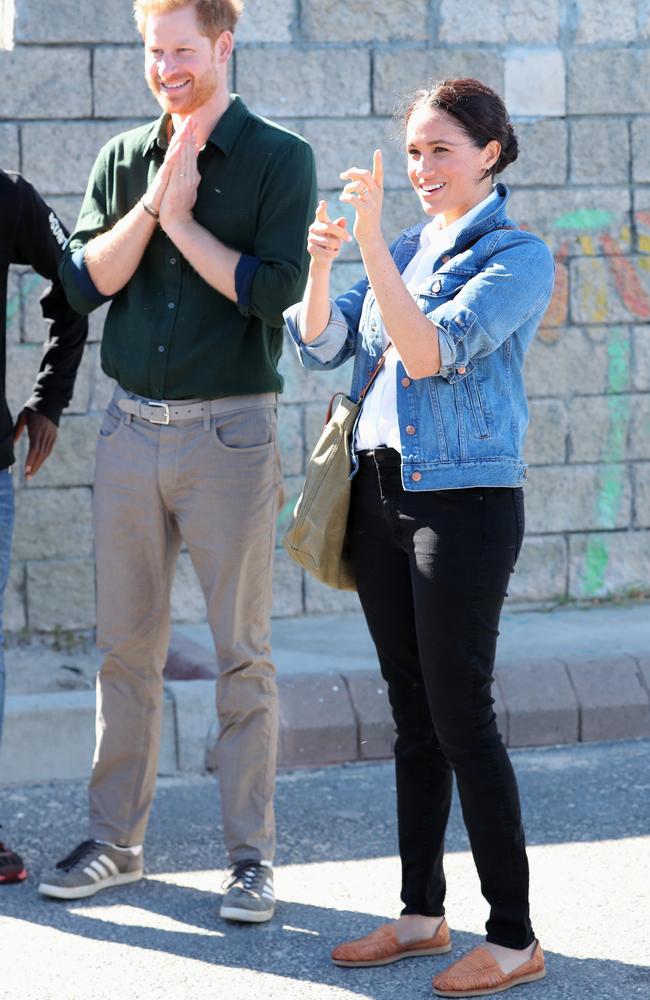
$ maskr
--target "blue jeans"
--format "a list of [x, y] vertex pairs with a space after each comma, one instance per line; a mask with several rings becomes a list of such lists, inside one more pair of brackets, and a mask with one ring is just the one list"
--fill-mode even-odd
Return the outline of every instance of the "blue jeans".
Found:
[[14, 514], [14, 502], [12, 478], [9, 469], [0, 470], [0, 742], [1, 740], [4, 709], [5, 691], [4, 640], [2, 622], [4, 603], [4, 596], [9, 574], [9, 567]]

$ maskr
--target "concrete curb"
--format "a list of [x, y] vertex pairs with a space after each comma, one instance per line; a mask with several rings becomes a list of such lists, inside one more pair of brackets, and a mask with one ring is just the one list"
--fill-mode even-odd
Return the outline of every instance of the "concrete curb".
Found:
[[[572, 660], [536, 659], [521, 665], [503, 663], [498, 667], [495, 705], [500, 727], [509, 748], [650, 737], [650, 657], [642, 661], [627, 654], [612, 658]], [[383, 682], [377, 671], [357, 670], [348, 672], [295, 675], [279, 679], [280, 713], [279, 766], [289, 768], [385, 759], [392, 755], [394, 728]], [[51, 694], [19, 695], [7, 698], [4, 739], [0, 760], [1, 784], [21, 784], [58, 779], [87, 778], [94, 748], [95, 695], [89, 691]], [[167, 681], [159, 769], [160, 774], [214, 770], [217, 729], [214, 679]], [[197, 676], [198, 665], [175, 645], [176, 675], [185, 667], [189, 676]]]

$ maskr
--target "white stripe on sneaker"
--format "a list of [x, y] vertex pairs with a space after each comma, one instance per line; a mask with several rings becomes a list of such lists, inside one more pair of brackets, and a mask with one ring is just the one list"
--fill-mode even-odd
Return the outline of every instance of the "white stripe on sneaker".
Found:
[[117, 876], [120, 873], [118, 868], [111, 858], [104, 854], [100, 855], [98, 860], [104, 865], [113, 876]]
[[90, 867], [94, 869], [102, 879], [109, 878], [109, 871], [103, 866], [98, 859], [94, 859], [90, 864]]
[[88, 866], [83, 869], [84, 874], [92, 878], [94, 882], [99, 882], [100, 878], [99, 874], [91, 867]]

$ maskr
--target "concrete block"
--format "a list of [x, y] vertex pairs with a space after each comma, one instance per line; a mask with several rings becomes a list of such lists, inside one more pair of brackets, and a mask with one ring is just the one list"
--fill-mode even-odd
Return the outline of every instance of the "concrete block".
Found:
[[633, 477], [635, 493], [635, 509], [634, 526], [638, 528], [650, 528], [650, 463], [636, 463], [633, 468]]
[[503, 60], [499, 54], [485, 50], [464, 50], [440, 48], [436, 49], [409, 49], [407, 58], [404, 50], [375, 52], [373, 83], [373, 108], [376, 115], [392, 115], [403, 103], [408, 95], [434, 79], [440, 80], [446, 77], [472, 77], [480, 79], [499, 93], [503, 94]]
[[17, 491], [13, 550], [15, 558], [23, 560], [84, 557], [92, 555], [91, 490], [86, 488], [54, 489], [32, 487]]
[[560, 27], [560, 10], [558, 0], [535, 0], [525, 3], [518, 0], [495, 0], [488, 2], [482, 0], [472, 5], [471, 12], [453, 0], [442, 0], [440, 7], [440, 29], [439, 36], [442, 41], [455, 45], [465, 42], [472, 42], [502, 44], [507, 42], [529, 44], [552, 43], [557, 41]]
[[387, 4], [378, 4], [369, 0], [350, 0], [343, 6], [336, 0], [311, 0], [302, 9], [301, 30], [308, 40], [318, 42], [326, 41], [359, 43], [364, 42], [421, 41], [428, 38], [428, 0], [394, 0]]
[[291, 41], [295, 10], [293, 0], [247, 0], [244, 11], [236, 30], [236, 45], [258, 42], [272, 42], [279, 43]]
[[522, 227], [541, 236], [562, 261], [567, 255], [596, 255], [604, 253], [627, 253], [631, 250], [630, 221], [631, 200], [628, 187], [573, 188], [569, 200], [565, 190], [521, 188], [512, 193], [511, 214]]
[[[105, 122], [77, 122], [66, 124], [52, 122], [34, 123], [23, 126], [23, 167], [26, 174], [42, 194], [65, 194], [84, 195], [89, 175], [101, 148], [109, 139], [141, 123], [121, 120]], [[43, 156], [43, 149], [48, 149], [48, 156]]]
[[507, 53], [505, 60], [505, 100], [510, 113], [514, 116], [529, 116], [564, 117], [566, 112], [565, 67], [563, 52], [558, 49], [523, 49]]
[[[95, 693], [87, 691], [73, 691], [63, 693], [14, 695], [7, 698], [2, 747], [0, 751], [0, 768], [4, 784], [13, 785], [60, 780], [87, 780], [90, 774], [95, 742]], [[176, 771], [175, 730], [172, 702], [166, 698], [164, 703], [162, 737], [157, 773], [170, 775]]]
[[621, 654], [618, 658], [586, 659], [578, 661], [567, 660], [566, 665], [580, 705], [580, 738], [583, 742], [650, 737], [650, 697], [641, 682], [637, 665], [631, 657]]
[[[301, 50], [285, 48], [274, 49], [270, 59], [268, 49], [244, 48], [237, 55], [237, 86], [242, 96], [259, 114], [272, 116], [307, 117], [322, 115], [325, 110], [328, 116], [347, 115], [364, 115], [370, 113], [370, 53], [366, 50], [354, 49], [317, 49]], [[327, 108], [323, 103], [323, 94], [327, 94]]]
[[206, 617], [206, 604], [197, 576], [187, 552], [181, 552], [178, 559], [173, 583], [171, 604], [173, 621], [178, 622], [194, 623], [204, 621]]
[[540, 335], [554, 341], [560, 332], [557, 328], [566, 326], [569, 321], [569, 271], [567, 265], [556, 256], [555, 263], [555, 280], [550, 303], [541, 319], [540, 326]]
[[[331, 273], [330, 290], [331, 297], [334, 298], [350, 289], [356, 282], [366, 277], [364, 266], [361, 261], [349, 262], [342, 262], [338, 261], [334, 266]], [[349, 371], [351, 376], [351, 367], [348, 369], [347, 365], [338, 369], [338, 373]]]
[[577, 50], [573, 53], [568, 68], [568, 114], [640, 114], [650, 112], [650, 93], [646, 85], [650, 63], [650, 52], [645, 49], [604, 49]]
[[550, 533], [620, 528], [629, 526], [631, 514], [631, 486], [629, 469], [623, 464], [603, 465], [549, 466], [529, 469], [528, 476], [529, 485], [526, 492], [528, 529], [533, 533]]
[[[7, 383], [7, 396], [9, 407], [13, 413], [18, 413], [23, 407], [27, 400], [31, 397], [43, 354], [43, 346], [36, 344], [11, 344], [7, 351], [7, 371], [12, 374]], [[91, 359], [86, 351], [77, 374], [73, 398], [66, 412], [71, 413], [87, 412], [90, 395], [90, 379], [92, 368]]]
[[316, 613], [358, 612], [360, 608], [357, 592], [342, 591], [331, 588], [321, 583], [309, 574], [305, 572], [305, 610], [307, 614]]
[[530, 346], [526, 361], [526, 383], [529, 397], [557, 396], [567, 398], [576, 395], [599, 394], [614, 390], [620, 392], [630, 389], [634, 370], [631, 361], [630, 335], [627, 327], [571, 327], [561, 330], [556, 340], [549, 340], [541, 330]]
[[650, 189], [643, 187], [637, 187], [633, 189], [633, 205], [634, 203], [633, 215], [637, 238], [637, 249], [640, 254], [646, 255], [650, 254]]
[[638, 183], [650, 183], [650, 117], [644, 116], [632, 120], [631, 127], [632, 151], [632, 172], [633, 180]]
[[[376, 148], [381, 148], [383, 153], [385, 188], [410, 187], [406, 171], [406, 157], [401, 137], [396, 136], [396, 123], [391, 119], [349, 117], [332, 119], [309, 119], [304, 123], [303, 134], [313, 147], [316, 159], [319, 183], [322, 187], [340, 191], [343, 183], [338, 175], [351, 166], [371, 166], [373, 153]], [[340, 214], [338, 203], [331, 205], [332, 218]]]
[[630, 425], [630, 439], [628, 449], [629, 457], [635, 459], [650, 459], [650, 394], [631, 396], [630, 403], [631, 410]]
[[565, 403], [559, 399], [539, 399], [530, 401], [530, 423], [526, 439], [525, 452], [525, 460], [535, 465], [557, 464], [565, 461], [567, 437], [569, 429], [569, 420]]
[[570, 278], [573, 291], [571, 303], [572, 320], [577, 323], [627, 323], [650, 317], [650, 271], [647, 257], [631, 256], [632, 257], [591, 258], [573, 259], [570, 264]]
[[508, 713], [505, 701], [500, 685], [498, 677], [495, 676], [492, 688], [492, 696], [494, 700], [494, 708], [498, 729], [506, 746], [510, 746], [509, 739], [509, 720]]
[[176, 723], [177, 753], [178, 771], [201, 773], [206, 770], [206, 754], [208, 747], [208, 735], [216, 720], [216, 690], [214, 680], [196, 680], [192, 681], [167, 681], [165, 688], [173, 703]]
[[0, 126], [0, 147], [2, 150], [2, 169], [17, 171], [20, 169], [20, 155], [18, 133], [18, 127], [13, 124], [2, 123]]
[[351, 379], [351, 361], [332, 371], [307, 371], [301, 366], [296, 349], [291, 340], [286, 336], [284, 350], [280, 360], [279, 369], [284, 381], [283, 404], [322, 401], [324, 414], [332, 394], [338, 391], [349, 391]]
[[[7, 119], [62, 118], [79, 118], [90, 117], [92, 113], [92, 102], [90, 72], [90, 52], [81, 49], [54, 47], [29, 46], [16, 48], [10, 51], [0, 51], [0, 73], [3, 83], [3, 98], [0, 116]], [[33, 184], [34, 182], [23, 160], [23, 169]], [[71, 164], [72, 157], [66, 156], [68, 169]]]
[[576, 397], [569, 403], [570, 451], [570, 460], [577, 462], [611, 462], [622, 461], [630, 457], [629, 443], [632, 415], [637, 401], [644, 398], [622, 395], [583, 397]]
[[612, 9], [606, 0], [578, 0], [577, 9], [578, 18], [575, 39], [578, 44], [584, 44], [610, 42], [634, 42], [637, 38], [637, 12], [634, 0], [621, 0], [616, 7], [615, 16], [612, 16]]
[[392, 757], [395, 738], [395, 726], [387, 694], [387, 686], [379, 672], [355, 672], [345, 674], [344, 679], [347, 685], [358, 726], [359, 740], [359, 757], [363, 760], [383, 759]]
[[301, 475], [304, 470], [304, 445], [302, 409], [300, 405], [283, 403], [279, 408], [278, 427], [278, 441], [281, 457], [283, 472], [288, 475]]
[[75, 0], [60, 0], [55, 5], [48, 0], [23, 0], [17, 5], [16, 41], [28, 43], [61, 43], [134, 42], [139, 39], [132, 15], [132, 4], [126, 0], [114, 0], [110, 2], [103, 0], [86, 0], [82, 6]]
[[579, 729], [578, 703], [564, 664], [554, 659], [537, 660], [533, 658], [511, 662], [497, 662], [497, 676], [508, 712], [509, 730], [508, 746], [512, 747], [553, 745], [577, 742]]
[[155, 119], [160, 113], [160, 107], [146, 84], [144, 77], [144, 53], [142, 45], [132, 48], [99, 47], [94, 51], [93, 74], [95, 102], [94, 111], [94, 118], [122, 118], [126, 116], [134, 118]]
[[570, 565], [569, 596], [574, 599], [587, 599], [627, 595], [650, 590], [650, 531], [613, 531], [596, 533], [571, 535], [569, 539]]
[[59, 432], [53, 453], [38, 473], [38, 487], [53, 486], [92, 486], [94, 479], [96, 442], [102, 418], [100, 414], [94, 413], [81, 416], [63, 416], [59, 428]]
[[650, 697], [650, 655], [635, 656], [635, 660], [639, 671], [641, 681]]
[[4, 597], [4, 607], [2, 617], [5, 630], [12, 633], [19, 632], [26, 628], [27, 621], [26, 614], [26, 595], [25, 568], [24, 564], [12, 560], [9, 577]]
[[210, 649], [173, 629], [164, 670], [165, 681], [185, 682], [203, 680], [215, 680], [218, 675], [218, 669], [214, 649]]
[[297, 767], [312, 764], [338, 763], [358, 759], [358, 736], [356, 722], [347, 687], [343, 678], [330, 674], [310, 674], [279, 679], [280, 724], [279, 764], [285, 767]]
[[530, 122], [515, 122], [515, 128], [519, 143], [519, 154], [517, 160], [509, 166], [503, 176], [505, 182], [509, 185], [531, 186], [536, 185], [564, 185], [567, 177], [567, 122], [552, 118]]
[[510, 602], [519, 602], [556, 600], [565, 596], [568, 565], [568, 554], [566, 541], [563, 535], [543, 535], [538, 537], [528, 535], [525, 539], [514, 573], [511, 577], [508, 589]]
[[630, 164], [630, 141], [628, 121], [612, 117], [594, 117], [571, 121], [571, 173], [570, 180], [576, 183], [600, 184], [607, 183], [627, 184], [629, 178]]
[[[277, 548], [274, 557], [272, 618], [283, 618], [301, 615], [303, 611], [303, 572], [298, 564], [294, 563], [282, 548]], [[287, 498], [286, 506], [288, 514], [293, 508], [297, 494]], [[278, 531], [278, 542], [284, 532], [287, 521], [284, 519]]]
[[650, 391], [650, 327], [646, 326], [635, 326], [632, 331], [632, 341], [634, 362], [631, 375], [634, 388], [639, 391]]
[[27, 611], [29, 628], [39, 631], [89, 629], [95, 627], [95, 570], [93, 561], [71, 559], [64, 561], [49, 560], [27, 562]]
[[22, 314], [22, 301], [21, 288], [23, 280], [26, 276], [21, 274], [15, 267], [11, 267], [8, 274], [6, 309], [6, 344], [18, 344], [21, 340]]

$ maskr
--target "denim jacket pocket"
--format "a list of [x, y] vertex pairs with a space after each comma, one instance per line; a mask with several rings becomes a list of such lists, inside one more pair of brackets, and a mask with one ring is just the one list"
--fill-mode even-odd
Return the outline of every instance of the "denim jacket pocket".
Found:
[[472, 371], [468, 370], [463, 378], [463, 386], [460, 392], [465, 391], [475, 430], [478, 437], [482, 439], [486, 439], [490, 437], [490, 433], [487, 422], [485, 408], [479, 384], [475, 372], [473, 364]]

